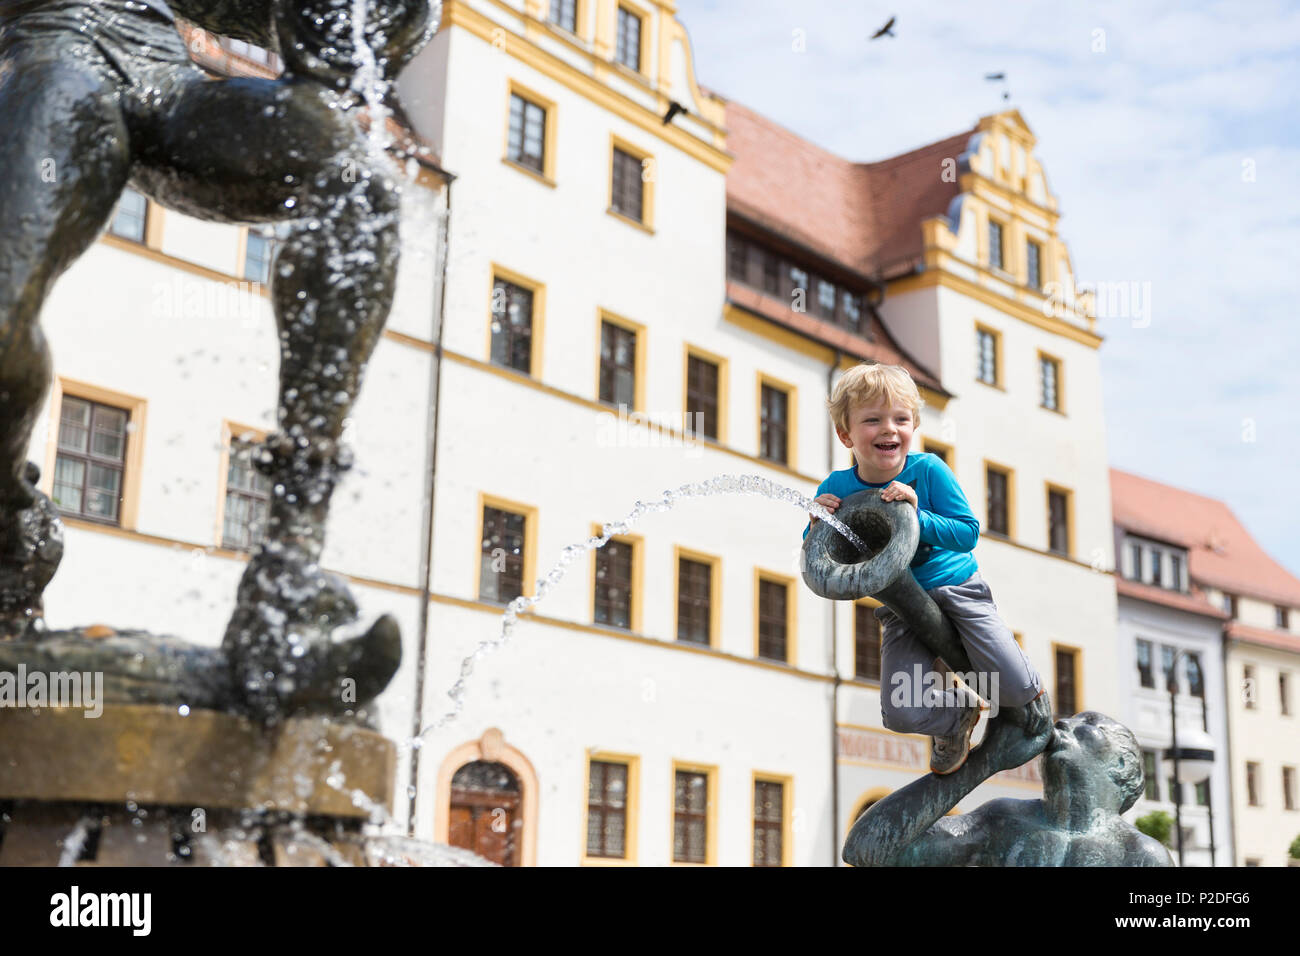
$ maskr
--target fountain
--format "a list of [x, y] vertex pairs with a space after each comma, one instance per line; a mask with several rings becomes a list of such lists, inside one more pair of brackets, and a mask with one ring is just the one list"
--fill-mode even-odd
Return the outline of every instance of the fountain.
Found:
[[[1119, 817], [1143, 794], [1142, 754], [1133, 732], [1105, 715], [1089, 711], [1050, 724], [1050, 698], [1046, 692], [1026, 705], [1005, 707], [990, 720], [983, 740], [959, 769], [945, 776], [930, 773], [877, 801], [854, 823], [842, 851], [844, 861], [855, 866], [1035, 865], [1060, 866], [1172, 866], [1169, 850]], [[866, 489], [843, 498], [837, 517], [866, 540], [866, 548], [855, 548], [832, 528], [814, 525], [804, 541], [804, 582], [819, 596], [836, 601], [872, 596], [905, 622], [909, 630], [953, 672], [971, 672], [970, 660], [951, 623], [910, 572], [919, 541], [919, 524], [914, 507], [903, 501], [882, 501], [880, 489]], [[1020, 766], [1041, 755], [1043, 759], [1043, 800], [992, 800], [959, 817], [946, 816], [958, 802], [995, 773]]]
[[[189, 0], [50, 0], [0, 9], [0, 112], [24, 135], [5, 137], [0, 153], [9, 175], [0, 187], [0, 214], [12, 227], [0, 241], [0, 635], [0, 701], [7, 685], [15, 699], [0, 709], [0, 865], [93, 861], [99, 864], [231, 863], [276, 865], [373, 863], [360, 828], [393, 800], [395, 744], [375, 731], [371, 703], [390, 681], [401, 659], [400, 633], [391, 616], [364, 626], [344, 580], [319, 568], [331, 495], [352, 460], [341, 433], [394, 298], [401, 178], [384, 149], [383, 99], [389, 83], [431, 36], [437, 17], [427, 0], [255, 0], [218, 4]], [[221, 648], [198, 647], [177, 637], [97, 625], [56, 631], [44, 627], [42, 594], [63, 555], [63, 532], [56, 508], [37, 487], [39, 469], [25, 460], [34, 423], [51, 381], [51, 358], [38, 322], [49, 288], [105, 227], [127, 182], [172, 210], [217, 222], [290, 222], [290, 235], [275, 263], [271, 295], [281, 346], [278, 428], [257, 450], [256, 465], [274, 486], [265, 542], [249, 561]], [[173, 11], [206, 29], [279, 50], [287, 67], [279, 79], [211, 82], [191, 61], [173, 23]], [[59, 171], [56, 189], [37, 181], [44, 163]], [[369, 133], [356, 119], [368, 108]]]

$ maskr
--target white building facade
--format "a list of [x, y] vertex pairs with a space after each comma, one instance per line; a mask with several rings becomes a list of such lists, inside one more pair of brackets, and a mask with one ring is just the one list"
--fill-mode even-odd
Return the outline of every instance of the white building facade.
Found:
[[[914, 273], [806, 247], [779, 222], [765, 226], [799, 283], [834, 312], [819, 318], [735, 280], [728, 261], [736, 157], [727, 105], [696, 85], [688, 40], [669, 0], [447, 0], [440, 30], [400, 83], [410, 122], [456, 179], [410, 189], [398, 302], [370, 367], [349, 435], [359, 463], [336, 495], [324, 564], [349, 576], [366, 616], [395, 613], [404, 631], [404, 665], [379, 703], [382, 730], [402, 744], [391, 827], [514, 865], [837, 865], [846, 831], [866, 805], [927, 771], [928, 739], [890, 734], [880, 723], [879, 684], [868, 673], [870, 600], [837, 606], [811, 595], [798, 576], [804, 513], [751, 495], [693, 499], [645, 515], [599, 552], [582, 552], [503, 646], [475, 661], [457, 718], [441, 725], [464, 660], [499, 635], [507, 601], [530, 595], [569, 547], [671, 488], [723, 474], [754, 474], [811, 495], [828, 471], [848, 464], [823, 407], [836, 373], [866, 359], [910, 366], [928, 403], [912, 450], [944, 453], [986, 528], [976, 554], [1003, 613], [1060, 705], [1116, 714], [1113, 569], [1095, 333], [1086, 317], [1044, 313], [1042, 287], [1069, 267], [1018, 116], [991, 117], [972, 151], [956, 219], [912, 223], [926, 268]], [[45, 311], [60, 382], [31, 451], [52, 481], [65, 398], [130, 412], [119, 524], [69, 518], [67, 558], [46, 597], [50, 624], [123, 623], [217, 643], [246, 557], [225, 542], [227, 509], [249, 505], [228, 466], [231, 438], [272, 429], [277, 355], [270, 309], [259, 290], [227, 291], [262, 253], [243, 229], [202, 224], [151, 207], [137, 238], [106, 237], [60, 282]], [[1041, 787], [1034, 765], [985, 783], [958, 806], [959, 813], [997, 796], [1034, 798]], [[989, 209], [1005, 217], [1006, 267], [986, 263]], [[1038, 283], [1031, 285], [1017, 243], [1030, 235], [1041, 243]], [[232, 297], [190, 319], [175, 302]], [[825, 270], [829, 299], [798, 265]], [[1004, 139], [1011, 145], [1001, 174], [992, 157]], [[865, 335], [843, 323], [851, 312], [872, 327]], [[445, 284], [438, 236], [448, 219]]]

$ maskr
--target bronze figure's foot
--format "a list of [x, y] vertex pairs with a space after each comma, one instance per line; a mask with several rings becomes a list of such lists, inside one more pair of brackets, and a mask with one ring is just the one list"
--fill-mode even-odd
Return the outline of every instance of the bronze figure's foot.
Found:
[[401, 656], [400, 634], [395, 620], [389, 616], [382, 617], [363, 634], [336, 642], [334, 638], [339, 629], [355, 630], [359, 609], [342, 577], [322, 570], [298, 548], [270, 544], [253, 558], [240, 583], [237, 606], [223, 641], [235, 685], [249, 715], [267, 725], [298, 712], [343, 714], [376, 697], [396, 672]]
[[32, 501], [28, 507], [0, 512], [0, 640], [25, 636], [43, 617], [43, 592], [55, 573], [63, 553], [63, 526], [53, 502], [35, 487], [40, 477], [39, 467], [29, 461], [25, 468], [21, 486]]

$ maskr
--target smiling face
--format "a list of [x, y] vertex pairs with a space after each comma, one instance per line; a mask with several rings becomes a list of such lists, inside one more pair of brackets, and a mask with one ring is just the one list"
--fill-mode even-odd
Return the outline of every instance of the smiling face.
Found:
[[891, 480], [901, 472], [905, 463], [915, 425], [912, 413], [906, 406], [898, 405], [891, 406], [883, 402], [871, 405], [857, 405], [850, 407], [848, 416], [849, 432], [837, 430], [840, 441], [854, 452], [860, 477], [871, 483], [882, 483]]

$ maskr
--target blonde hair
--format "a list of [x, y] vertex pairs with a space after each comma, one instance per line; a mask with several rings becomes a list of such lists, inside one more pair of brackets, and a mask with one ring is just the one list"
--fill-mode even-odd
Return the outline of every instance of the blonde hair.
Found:
[[853, 407], [884, 402], [891, 406], [898, 405], [910, 409], [915, 427], [920, 425], [920, 410], [924, 402], [915, 383], [903, 366], [862, 363], [848, 370], [839, 378], [826, 405], [836, 429], [841, 432], [849, 432], [849, 415]]

